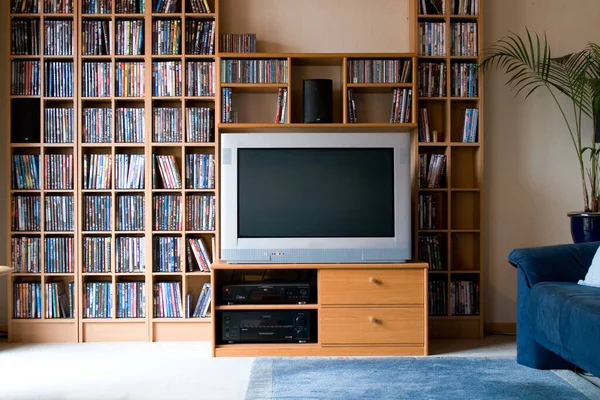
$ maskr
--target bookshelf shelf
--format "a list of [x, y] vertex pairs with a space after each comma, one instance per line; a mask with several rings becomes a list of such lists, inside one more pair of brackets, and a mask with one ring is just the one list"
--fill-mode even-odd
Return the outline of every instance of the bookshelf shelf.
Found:
[[39, 323], [43, 321], [46, 324], [74, 324], [77, 322], [73, 319], [51, 318], [37, 318], [25, 319], [13, 318], [12, 322], [19, 324], [34, 324]]
[[321, 123], [287, 123], [283, 124], [267, 123], [217, 123], [217, 128], [224, 131], [245, 130], [294, 130], [303, 129], [315, 131], [334, 129], [362, 129], [366, 128], [383, 129], [403, 131], [409, 130], [415, 128], [417, 124], [395, 123]]
[[347, 83], [346, 86], [347, 88], [366, 89], [391, 89], [400, 87], [401, 88], [412, 88], [412, 83], [402, 83]]
[[111, 14], [95, 13], [93, 14], [83, 14], [80, 16], [84, 19], [112, 19], [113, 16]]
[[123, 323], [137, 323], [144, 324], [146, 323], [146, 319], [145, 317], [135, 318], [120, 318], [118, 317], [110, 321], [112, 322]]
[[417, 17], [420, 20], [432, 20], [434, 19], [443, 20], [445, 19], [449, 16], [445, 14], [418, 14]]
[[181, 17], [185, 15], [182, 13], [152, 13], [151, 15], [152, 17], [165, 18], [170, 18]]
[[194, 18], [211, 19], [216, 18], [216, 14], [212, 13], [189, 13], [187, 12], [183, 15], [187, 18]]
[[447, 60], [448, 56], [444, 55], [438, 55], [428, 56], [420, 55], [419, 58], [421, 60], [439, 61], [443, 61]]
[[40, 189], [10, 189], [11, 193], [19, 194], [24, 193], [40, 193], [43, 191]]
[[185, 51], [183, 55], [186, 59], [195, 60], [205, 60], [210, 61], [208, 60], [213, 60], [217, 57], [214, 55], [204, 55], [190, 54], [186, 54]]
[[470, 97], [464, 96], [466, 97], [451, 97], [450, 100], [455, 102], [474, 101], [478, 101], [481, 99], [478, 97]]
[[417, 99], [420, 101], [433, 101], [444, 102], [448, 100], [448, 98], [444, 96], [435, 96], [428, 97], [424, 96]]
[[429, 316], [430, 320], [435, 321], [451, 321], [456, 319], [465, 320], [475, 320], [477, 321], [481, 319], [481, 316], [471, 316], [457, 315], [453, 315], [451, 316]]
[[152, 96], [151, 98], [152, 100], [167, 101], [179, 101], [183, 100], [184, 97], [180, 96]]
[[81, 323], [88, 324], [95, 324], [110, 323], [119, 322], [117, 321], [127, 322], [120, 319], [114, 318], [83, 318]]
[[474, 61], [474, 62], [478, 61], [478, 57], [476, 56], [450, 56], [450, 59], [453, 60], [459, 60], [470, 61]]

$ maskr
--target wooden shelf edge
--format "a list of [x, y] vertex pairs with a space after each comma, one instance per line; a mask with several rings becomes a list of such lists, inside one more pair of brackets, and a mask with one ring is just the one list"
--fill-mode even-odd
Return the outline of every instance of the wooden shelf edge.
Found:
[[309, 343], [305, 344], [228, 344], [215, 346], [214, 351], [215, 356], [247, 357], [274, 356], [423, 356], [427, 355], [427, 349], [423, 346], [331, 346], [321, 345], [317, 343]]
[[397, 53], [393, 52], [387, 53], [283, 53], [267, 52], [263, 53], [259, 52], [251, 53], [231, 53], [224, 52], [216, 54], [222, 58], [245, 58], [250, 59], [255, 58], [259, 59], [266, 58], [275, 58], [310, 59], [345, 58], [359, 59], [394, 58], [410, 58], [417, 57], [417, 54], [408, 52], [404, 53]]
[[212, 264], [212, 270], [230, 270], [235, 269], [240, 270], [263, 269], [371, 269], [375, 268], [380, 269], [427, 269], [429, 264], [417, 261], [410, 261], [403, 263], [366, 263], [362, 264], [354, 263], [349, 264], [329, 263], [294, 264], [271, 264], [267, 263], [245, 264], [229, 264], [219, 261]]
[[309, 130], [311, 131], [335, 129], [361, 130], [368, 129], [382, 129], [392, 131], [407, 131], [417, 128], [417, 123], [325, 123], [321, 124], [303, 123], [288, 123], [284, 124], [266, 123], [217, 123], [217, 129], [224, 131], [255, 130], [260, 129], [270, 130], [274, 131], [279, 130]]
[[317, 310], [320, 306], [317, 304], [271, 304], [273, 305], [265, 304], [256, 304], [244, 305], [238, 304], [240, 305], [221, 305], [215, 306], [215, 310], [219, 311], [223, 311], [227, 310], [231, 311], [238, 310]]

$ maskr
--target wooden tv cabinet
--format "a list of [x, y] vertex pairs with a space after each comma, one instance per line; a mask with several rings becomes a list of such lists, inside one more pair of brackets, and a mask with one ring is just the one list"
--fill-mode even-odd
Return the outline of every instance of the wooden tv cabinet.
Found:
[[[212, 344], [213, 356], [423, 356], [428, 354], [427, 292], [428, 282], [427, 264], [418, 262], [374, 264], [233, 264], [217, 263], [213, 265], [212, 278], [213, 289], [212, 298]], [[248, 344], [242, 343], [226, 344], [220, 342], [221, 335], [219, 324], [220, 312], [227, 310], [263, 310], [280, 309], [316, 310], [317, 338], [310, 343], [293, 343], [271, 344], [256, 343]], [[317, 299], [311, 304], [275, 305], [225, 305], [219, 302], [218, 293], [232, 270], [286, 270], [315, 270]]]

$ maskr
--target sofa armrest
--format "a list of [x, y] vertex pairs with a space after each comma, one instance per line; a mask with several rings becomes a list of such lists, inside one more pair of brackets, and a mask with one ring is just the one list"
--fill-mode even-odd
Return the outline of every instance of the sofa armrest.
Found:
[[509, 255], [509, 263], [520, 270], [524, 273], [530, 287], [540, 282], [548, 281], [563, 282], [576, 282], [581, 279], [584, 279], [589, 268], [596, 251], [600, 245], [600, 241], [591, 243], [568, 244], [515, 249]]

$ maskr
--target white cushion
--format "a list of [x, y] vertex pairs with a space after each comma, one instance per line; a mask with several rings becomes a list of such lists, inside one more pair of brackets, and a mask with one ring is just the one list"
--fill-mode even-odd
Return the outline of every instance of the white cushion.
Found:
[[586, 275], [585, 280], [580, 280], [578, 283], [582, 285], [600, 287], [600, 246], [594, 256], [590, 267]]

